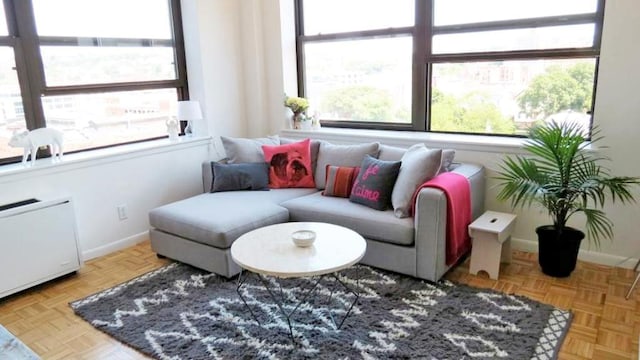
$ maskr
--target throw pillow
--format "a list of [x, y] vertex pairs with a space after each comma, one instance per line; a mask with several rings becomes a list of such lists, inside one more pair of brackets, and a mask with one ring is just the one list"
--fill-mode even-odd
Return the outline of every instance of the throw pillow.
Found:
[[407, 148], [391, 146], [383, 144], [380, 145], [378, 160], [391, 161], [400, 161], [402, 157], [407, 150]]
[[410, 147], [404, 154], [401, 159], [401, 167], [391, 195], [391, 201], [394, 211], [395, 216], [399, 218], [404, 218], [410, 216], [411, 202], [414, 194], [418, 187], [428, 180], [437, 175], [441, 166], [442, 156], [442, 149], [436, 149], [429, 150], [423, 144], [417, 144]]
[[253, 139], [245, 138], [236, 138], [221, 136], [220, 138], [226, 153], [228, 163], [249, 163], [264, 162], [264, 155], [261, 146], [264, 145], [280, 145], [280, 140], [278, 136], [272, 136], [264, 138], [257, 138]]
[[269, 165], [263, 162], [257, 163], [224, 164], [212, 161], [211, 165], [213, 176], [212, 186], [210, 192], [215, 192], [241, 190], [269, 190], [268, 186], [269, 180]]
[[360, 166], [366, 154], [377, 158], [379, 145], [378, 143], [369, 143], [353, 145], [335, 145], [325, 142], [321, 142], [315, 174], [315, 179], [316, 187], [321, 190], [325, 188], [326, 172], [326, 165], [354, 167]]
[[326, 170], [326, 174], [325, 188], [321, 195], [328, 196], [348, 198], [350, 196], [355, 178], [357, 177], [360, 169], [357, 167], [343, 167], [327, 165]]
[[[380, 149], [378, 159], [388, 161], [399, 161], [407, 150], [406, 148], [397, 147], [385, 145], [380, 145]], [[455, 149], [442, 149], [442, 163], [440, 169], [438, 173], [446, 172], [451, 170], [455, 155]], [[420, 143], [416, 145], [424, 145]]]
[[269, 186], [272, 188], [304, 188], [315, 187], [313, 173], [311, 167], [310, 144], [310, 138], [299, 142], [275, 146], [263, 145], [264, 159], [269, 165]]
[[454, 160], [455, 154], [455, 150], [453, 149], [443, 149], [442, 152], [442, 163], [440, 168], [439, 173], [450, 171]]
[[379, 160], [367, 154], [362, 163], [360, 171], [354, 183], [349, 200], [352, 202], [361, 204], [377, 210], [384, 210], [388, 208], [391, 202], [391, 194], [402, 163], [399, 161], [385, 161]]
[[[311, 165], [312, 172], [315, 174], [316, 171], [318, 155], [320, 146], [321, 140], [316, 140], [312, 139], [310, 143]], [[298, 141], [300, 140], [296, 140], [287, 138], [280, 138], [280, 143], [281, 145], [293, 143]]]

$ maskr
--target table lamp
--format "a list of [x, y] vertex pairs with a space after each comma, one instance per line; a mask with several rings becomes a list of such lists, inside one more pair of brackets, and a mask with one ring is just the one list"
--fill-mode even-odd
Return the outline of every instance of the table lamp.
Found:
[[192, 136], [194, 131], [193, 121], [197, 121], [203, 119], [202, 113], [199, 101], [188, 100], [186, 101], [178, 101], [177, 116], [179, 120], [187, 121], [187, 125], [184, 131], [186, 136]]

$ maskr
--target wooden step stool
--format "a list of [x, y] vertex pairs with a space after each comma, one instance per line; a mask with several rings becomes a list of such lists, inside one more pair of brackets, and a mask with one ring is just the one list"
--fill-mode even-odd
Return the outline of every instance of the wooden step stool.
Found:
[[470, 266], [470, 273], [475, 275], [481, 270], [486, 271], [491, 279], [498, 280], [500, 262], [511, 263], [511, 235], [516, 219], [516, 215], [491, 211], [487, 211], [473, 222], [469, 226], [468, 230], [472, 240], [472, 252]]

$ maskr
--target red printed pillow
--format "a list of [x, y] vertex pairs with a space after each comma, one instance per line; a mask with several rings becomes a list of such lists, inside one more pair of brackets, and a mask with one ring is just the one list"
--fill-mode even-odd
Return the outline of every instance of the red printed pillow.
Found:
[[314, 179], [311, 167], [310, 144], [310, 139], [306, 139], [302, 141], [278, 146], [262, 145], [265, 160], [269, 165], [269, 187], [274, 188], [311, 188], [315, 187]]
[[358, 167], [343, 167], [328, 165], [326, 167], [326, 186], [321, 195], [328, 196], [348, 198], [350, 196], [353, 184], [355, 179], [358, 175], [360, 168]]

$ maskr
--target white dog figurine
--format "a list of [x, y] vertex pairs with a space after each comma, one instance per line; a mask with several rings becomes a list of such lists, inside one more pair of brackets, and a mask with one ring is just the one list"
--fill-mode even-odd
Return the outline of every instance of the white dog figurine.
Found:
[[31, 154], [31, 165], [35, 163], [38, 148], [45, 146], [49, 146], [53, 160], [56, 160], [56, 154], [58, 160], [62, 159], [63, 153], [63, 134], [61, 131], [50, 128], [39, 128], [31, 131], [24, 131], [20, 133], [14, 133], [9, 142], [9, 146], [14, 147], [22, 147], [24, 150], [22, 162], [25, 165], [29, 154]]

